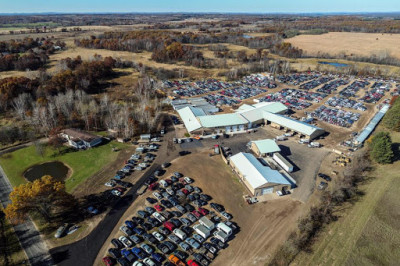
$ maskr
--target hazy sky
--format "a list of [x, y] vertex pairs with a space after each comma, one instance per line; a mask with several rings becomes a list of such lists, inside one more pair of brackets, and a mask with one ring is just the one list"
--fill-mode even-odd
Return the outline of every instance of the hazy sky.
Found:
[[284, 13], [332, 12], [393, 12], [400, 11], [400, 0], [0, 0], [0, 13], [22, 13], [45, 12], [240, 12], [263, 13], [273, 13], [277, 12]]

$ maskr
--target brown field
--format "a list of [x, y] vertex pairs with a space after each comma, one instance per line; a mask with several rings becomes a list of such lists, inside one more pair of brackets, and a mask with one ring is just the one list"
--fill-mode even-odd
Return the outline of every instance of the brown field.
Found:
[[400, 48], [398, 44], [400, 41], [400, 34], [389, 34], [367, 33], [330, 32], [330, 33], [319, 35], [301, 35], [288, 39], [287, 42], [289, 42], [293, 45], [302, 49], [307, 53], [311, 55], [317, 55], [318, 52], [334, 55], [342, 54], [351, 55], [369, 56], [373, 54], [381, 55], [388, 54], [397, 58], [400, 58]]

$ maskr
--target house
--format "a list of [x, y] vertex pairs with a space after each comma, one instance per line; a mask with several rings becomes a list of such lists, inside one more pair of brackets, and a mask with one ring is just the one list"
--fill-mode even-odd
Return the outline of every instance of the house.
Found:
[[263, 157], [268, 156], [272, 156], [274, 153], [282, 151], [276, 143], [275, 140], [271, 139], [265, 139], [263, 140], [252, 141], [250, 144], [250, 147], [253, 152], [258, 156]]
[[146, 143], [150, 142], [151, 138], [151, 134], [142, 134], [141, 133], [140, 138], [138, 142], [142, 143]]
[[230, 158], [230, 164], [232, 168], [238, 175], [240, 179], [245, 185], [253, 197], [259, 197], [279, 191], [285, 191], [289, 190], [294, 187], [293, 180], [286, 177], [280, 172], [262, 164], [259, 160], [250, 153], [245, 153], [241, 152], [231, 157]]
[[101, 144], [102, 140], [102, 137], [77, 129], [69, 128], [71, 129], [66, 129], [61, 132], [60, 135], [63, 138], [67, 141], [69, 145], [75, 148], [80, 149], [85, 149], [97, 146], [97, 145]]

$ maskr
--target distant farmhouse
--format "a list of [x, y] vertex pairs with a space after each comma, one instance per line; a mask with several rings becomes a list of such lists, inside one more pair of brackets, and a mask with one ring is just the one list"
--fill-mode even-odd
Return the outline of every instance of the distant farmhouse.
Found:
[[284, 115], [288, 109], [286, 106], [278, 102], [262, 102], [252, 105], [244, 104], [234, 113], [210, 115], [201, 108], [200, 107], [188, 106], [177, 110], [187, 130], [191, 134], [198, 134], [203, 135], [219, 133], [231, 133], [240, 132], [265, 124], [269, 124], [274, 127], [293, 131], [300, 135], [310, 139], [313, 139], [321, 135], [325, 132], [323, 129], [307, 123], [290, 118]]
[[66, 129], [61, 132], [60, 136], [66, 140], [67, 140], [68, 144], [73, 147], [79, 149], [85, 149], [97, 146], [97, 145], [101, 144], [102, 140], [102, 137], [77, 129], [75, 129], [69, 128], [71, 129]]

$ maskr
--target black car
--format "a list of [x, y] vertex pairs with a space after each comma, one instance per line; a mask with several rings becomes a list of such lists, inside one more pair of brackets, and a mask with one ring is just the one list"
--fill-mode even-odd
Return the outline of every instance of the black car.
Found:
[[134, 217], [136, 216], [132, 217], [132, 221], [137, 224], [139, 225], [143, 223], [144, 223], [144, 219], [139, 217]]
[[170, 231], [166, 228], [162, 226], [158, 228], [158, 231], [163, 234], [166, 235], [170, 234]]
[[133, 243], [138, 244], [142, 242], [142, 239], [138, 236], [134, 235], [130, 235], [132, 236], [129, 236], [129, 238]]
[[117, 239], [112, 239], [111, 242], [114, 247], [118, 249], [120, 249], [124, 247], [124, 246], [121, 241], [120, 241]]
[[209, 195], [204, 194], [200, 194], [200, 199], [204, 201], [208, 201], [212, 199], [211, 198]]
[[178, 220], [179, 219], [173, 218], [169, 220], [171, 221], [170, 222], [174, 224], [175, 227], [179, 227], [183, 224]]
[[146, 200], [148, 202], [151, 204], [153, 204], [157, 203], [157, 200], [153, 198], [149, 197], [147, 197]]
[[186, 208], [182, 207], [184, 206], [178, 205], [174, 207], [176, 207], [181, 213], [186, 213], [187, 212]]
[[331, 181], [332, 180], [331, 177], [325, 174], [319, 173], [318, 176], [323, 179], [327, 181]]
[[147, 221], [149, 221], [147, 222], [153, 226], [151, 227], [156, 227], [160, 225], [160, 223], [157, 219], [150, 217], [149, 217]]
[[157, 249], [161, 251], [163, 254], [167, 254], [171, 252], [171, 251], [168, 246], [163, 243], [159, 243], [161, 244], [157, 245]]
[[182, 251], [178, 250], [176, 250], [173, 254], [180, 259], [180, 260], [185, 261], [188, 256], [188, 254]]
[[149, 185], [157, 181], [158, 180], [154, 177], [150, 176], [145, 182], [146, 185]]
[[185, 204], [184, 207], [188, 212], [191, 212], [195, 210], [195, 209], [192, 205], [188, 204]]
[[187, 198], [189, 201], [193, 201], [196, 200], [194, 196], [191, 194], [190, 193], [187, 197]]
[[159, 170], [156, 170], [154, 173], [155, 176], [161, 176], [162, 174], [163, 173]]
[[122, 258], [118, 258], [117, 261], [121, 266], [130, 266], [131, 264], [127, 259], [120, 257]]
[[144, 223], [140, 225], [144, 230], [149, 231], [154, 227], [150, 224], [145, 222], [146, 223]]
[[195, 259], [196, 260], [202, 264], [203, 265], [209, 265], [209, 262], [208, 261], [202, 254], [198, 253], [194, 253], [192, 254]]
[[113, 257], [115, 259], [119, 259], [117, 258], [121, 257], [121, 254], [119, 250], [115, 248], [112, 248], [108, 249], [108, 252], [112, 258]]
[[204, 247], [213, 254], [215, 254], [217, 250], [216, 247], [212, 244], [208, 242], [207, 242], [203, 244]]
[[171, 211], [172, 214], [176, 217], [181, 217], [183, 214], [181, 212], [177, 211]]
[[184, 177], [182, 176], [184, 175], [178, 172], [174, 172], [174, 174], [173, 175], [178, 178]]
[[180, 151], [179, 154], [180, 156], [184, 156], [189, 154], [192, 152], [188, 151]]
[[141, 218], [145, 218], [151, 215], [146, 211], [140, 210], [137, 212], [138, 216], [140, 216]]
[[213, 237], [211, 237], [210, 240], [210, 242], [218, 247], [219, 249], [223, 249], [225, 245], [224, 243], [217, 239]]
[[168, 168], [171, 164], [172, 163], [166, 162], [162, 164], [161, 167], [164, 168]]
[[173, 183], [174, 181], [174, 183], [179, 181], [179, 179], [175, 176], [171, 176], [170, 178]]
[[158, 242], [156, 238], [151, 234], [146, 233], [146, 234], [143, 235], [143, 238], [149, 242], [153, 244], [157, 244]]
[[192, 193], [191, 195], [193, 196], [195, 200], [201, 199], [200, 198], [200, 194], [196, 193]]
[[180, 228], [185, 234], [190, 235], [191, 235], [194, 230], [192, 227], [188, 226], [183, 226]]
[[169, 208], [173, 207], [172, 203], [170, 201], [166, 200], [161, 200], [161, 204], [165, 206], [165, 208]]
[[171, 188], [175, 190], [175, 191], [180, 189], [184, 187], [182, 183], [176, 182], [175, 184], [174, 182], [171, 186]]
[[170, 197], [169, 200], [173, 206], [175, 206], [179, 205], [180, 202], [174, 197]]
[[171, 252], [176, 249], [176, 245], [173, 243], [169, 241], [164, 241], [164, 244], [170, 249], [170, 253]]
[[215, 210], [218, 212], [221, 212], [225, 210], [223, 206], [220, 205], [215, 203], [211, 203], [210, 206]]

